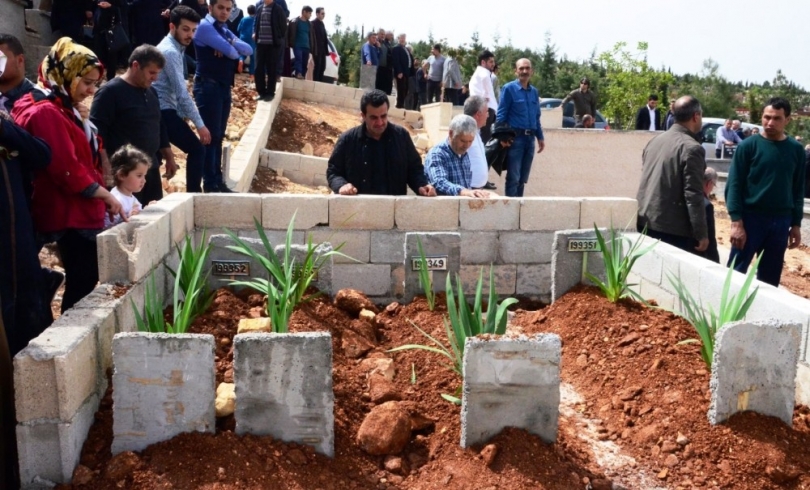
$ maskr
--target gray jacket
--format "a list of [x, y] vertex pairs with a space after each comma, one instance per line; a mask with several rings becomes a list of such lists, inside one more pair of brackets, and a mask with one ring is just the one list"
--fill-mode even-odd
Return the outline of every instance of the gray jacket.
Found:
[[703, 196], [703, 177], [706, 166], [705, 161], [705, 151], [698, 141], [697, 136], [681, 125], [676, 123], [670, 130], [653, 138], [644, 149], [641, 180], [637, 196], [639, 209], [638, 224], [640, 228], [646, 225], [650, 229], [679, 236], [691, 237], [700, 240], [708, 237], [707, 224]]

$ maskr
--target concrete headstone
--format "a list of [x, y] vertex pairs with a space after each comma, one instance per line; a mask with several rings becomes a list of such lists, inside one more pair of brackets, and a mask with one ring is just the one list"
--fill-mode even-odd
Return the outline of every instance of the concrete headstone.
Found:
[[419, 240], [421, 242], [426, 258], [444, 262], [444, 270], [431, 270], [433, 288], [433, 292], [444, 291], [448, 273], [455, 281], [455, 274], [460, 271], [461, 255], [461, 239], [459, 233], [420, 233], [412, 232], [406, 234], [405, 243], [405, 295], [402, 301], [409, 302], [416, 294], [424, 294], [424, 289], [420, 281], [419, 271], [414, 269], [414, 261], [420, 259], [419, 246]]
[[374, 89], [376, 85], [377, 66], [366, 65], [362, 65], [360, 72], [360, 88], [365, 90], [370, 89]]
[[[315, 247], [314, 255], [316, 264], [321, 263], [317, 273], [311, 284], [325, 294], [332, 295], [332, 285], [333, 255], [323, 259], [320, 257], [334, 250], [330, 242], [323, 242]], [[307, 254], [307, 245], [299, 244], [292, 244], [290, 253], [295, 262], [295, 266], [300, 266], [303, 262]], [[274, 250], [280, 260], [284, 261], [284, 245], [277, 245]]]
[[[210, 270], [208, 281], [211, 288], [215, 289], [227, 286], [230, 280], [250, 280], [256, 278], [268, 279], [269, 275], [265, 268], [257, 261], [249, 257], [226, 248], [237, 244], [229, 235], [217, 234], [209, 238], [211, 249], [209, 256]], [[266, 256], [266, 251], [260, 239], [255, 238], [239, 237], [248, 245], [262, 256]], [[242, 289], [236, 287], [233, 289]]]
[[[569, 251], [569, 239], [584, 239], [595, 240], [596, 236], [593, 228], [580, 230], [566, 230], [555, 232], [552, 249], [551, 268], [552, 283], [551, 288], [551, 300], [555, 301], [572, 288], [581, 282], [591, 283], [584, 278], [583, 264], [587, 259], [587, 271], [603, 280], [604, 280], [604, 267], [601, 252]], [[599, 230], [605, 237], [606, 230]]]

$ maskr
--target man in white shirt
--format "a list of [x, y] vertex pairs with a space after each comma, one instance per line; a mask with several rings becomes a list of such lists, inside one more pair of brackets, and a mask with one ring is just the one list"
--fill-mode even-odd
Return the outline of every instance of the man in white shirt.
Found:
[[[486, 157], [484, 144], [481, 138], [479, 131], [468, 151], [472, 173], [471, 184], [472, 189], [496, 189], [495, 185], [488, 182], [487, 180], [489, 168]], [[488, 115], [488, 108], [486, 100], [480, 96], [470, 96], [465, 102], [463, 110], [464, 115], [472, 117], [480, 130], [486, 123]]]
[[655, 131], [662, 130], [661, 121], [660, 109], [657, 108], [658, 102], [658, 95], [652, 93], [648, 98], [647, 104], [643, 107], [639, 109], [636, 116], [635, 125], [635, 130], [644, 130]]
[[478, 59], [479, 65], [474, 72], [469, 83], [469, 88], [470, 96], [477, 96], [481, 97], [486, 101], [488, 109], [488, 115], [486, 123], [481, 129], [480, 134], [482, 141], [487, 142], [491, 136], [491, 126], [495, 119], [498, 106], [498, 102], [495, 96], [491, 76], [492, 70], [495, 64], [494, 54], [487, 50], [485, 50], [479, 54]]

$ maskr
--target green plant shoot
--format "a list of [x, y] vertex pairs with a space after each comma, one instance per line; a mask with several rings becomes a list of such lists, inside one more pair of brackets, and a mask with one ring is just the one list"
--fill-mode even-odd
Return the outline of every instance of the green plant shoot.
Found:
[[[615, 302], [624, 297], [631, 296], [640, 301], [644, 302], [643, 298], [630, 288], [635, 284], [628, 284], [627, 279], [636, 261], [642, 256], [650, 251], [658, 243], [656, 242], [641, 249], [641, 243], [645, 235], [645, 231], [641, 233], [635, 242], [631, 243], [628, 237], [618, 236], [616, 229], [611, 224], [609, 242], [605, 240], [599, 229], [594, 225], [595, 234], [601, 250], [605, 272], [605, 282], [589, 272], [585, 272], [585, 277], [598, 287], [610, 302]], [[629, 249], [624, 253], [625, 244], [629, 244]]]
[[419, 279], [425, 294], [429, 310], [433, 311], [435, 307], [435, 293], [433, 290], [433, 284], [431, 272], [429, 271], [427, 259], [422, 245], [421, 238], [417, 237], [417, 243], [420, 256], [420, 262]]
[[[167, 266], [167, 268], [174, 277], [180, 276], [179, 285], [187, 301], [191, 296], [196, 298], [190, 306], [195, 317], [205, 312], [209, 308], [215, 293], [208, 287], [208, 278], [210, 271], [206, 271], [205, 267], [212, 247], [207, 243], [205, 230], [203, 232], [200, 244], [195, 247], [192, 243], [191, 235], [186, 235], [182, 248], [175, 242], [175, 247], [180, 258], [177, 272]], [[192, 284], [197, 288], [196, 295]]]
[[683, 310], [682, 314], [675, 312], [692, 324], [701, 339], [688, 339], [681, 342], [681, 344], [701, 342], [701, 356], [707, 366], [711, 369], [715, 342], [717, 332], [728, 323], [744, 319], [756, 296], [759, 288], [757, 287], [749, 294], [748, 292], [755, 277], [762, 256], [760, 253], [749, 269], [742, 287], [736, 294], [730, 294], [731, 281], [734, 270], [734, 259], [728, 269], [721, 294], [720, 305], [717, 311], [709, 304], [708, 309], [708, 315], [704, 309], [702, 302], [697, 301], [679, 278], [668, 274], [668, 279], [677, 292]]
[[167, 331], [167, 325], [164, 320], [162, 303], [158, 297], [154, 274], [153, 272], [145, 284], [144, 305], [144, 313], [142, 316], [134, 301], [131, 298], [131, 305], [134, 311], [137, 329], [141, 332], [154, 333], [163, 333]]

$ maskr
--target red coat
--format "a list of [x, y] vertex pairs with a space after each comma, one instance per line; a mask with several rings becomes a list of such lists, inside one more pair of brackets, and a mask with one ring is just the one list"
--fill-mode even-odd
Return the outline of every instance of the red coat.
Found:
[[44, 140], [52, 150], [51, 164], [35, 174], [32, 207], [32, 212], [36, 230], [41, 233], [56, 232], [68, 229], [102, 229], [104, 224], [105, 205], [101, 199], [84, 197], [80, 194], [93, 183], [105, 186], [98, 156], [94, 156], [83, 129], [79, 124], [71, 108], [63, 106], [61, 100], [42, 99], [40, 92], [35, 91], [26, 95], [15, 103], [12, 114], [16, 122], [30, 133]]

